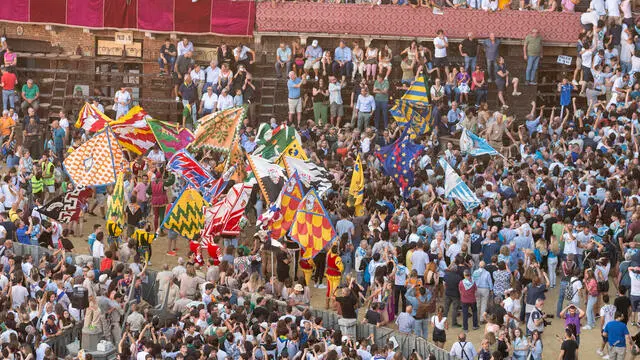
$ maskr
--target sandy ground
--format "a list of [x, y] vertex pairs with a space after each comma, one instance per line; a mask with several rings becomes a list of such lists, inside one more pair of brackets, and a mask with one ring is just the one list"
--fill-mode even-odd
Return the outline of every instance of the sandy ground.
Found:
[[[187, 258], [189, 254], [188, 243], [185, 239], [178, 240], [178, 256], [172, 256], [166, 255], [168, 245], [166, 236], [162, 236], [153, 243], [153, 251], [151, 268], [159, 271], [164, 263], [175, 267], [178, 257]], [[562, 338], [564, 331], [564, 321], [556, 318], [551, 320], [552, 324], [546, 328], [542, 338], [544, 347], [543, 359], [557, 359], [560, 351], [560, 341], [558, 337]], [[601, 343], [600, 326], [600, 322], [595, 330], [582, 330], [579, 354], [581, 359], [600, 359], [596, 352]], [[89, 254], [89, 248], [87, 242], [87, 235], [91, 232], [93, 224], [98, 223], [100, 218], [85, 214], [84, 237], [71, 237], [77, 253]], [[555, 309], [558, 296], [558, 287], [548, 291], [544, 307], [544, 311], [549, 314], [555, 314]], [[471, 330], [472, 324], [469, 318], [469, 327], [468, 340], [478, 349], [484, 334], [484, 325], [475, 331]], [[325, 289], [312, 288], [312, 306], [319, 308], [324, 308], [325, 294]], [[451, 328], [447, 333], [447, 342], [444, 347], [448, 351], [462, 329]], [[636, 327], [631, 325], [629, 330], [633, 336], [640, 330]], [[610, 294], [612, 301], [615, 297], [615, 286], [610, 286]], [[430, 325], [429, 332], [429, 340], [431, 339], [432, 329]], [[583, 327], [586, 323], [586, 317], [582, 322]], [[463, 315], [459, 314], [459, 324]], [[632, 358], [628, 352], [627, 359]], [[582, 309], [587, 309], [585, 304]]]

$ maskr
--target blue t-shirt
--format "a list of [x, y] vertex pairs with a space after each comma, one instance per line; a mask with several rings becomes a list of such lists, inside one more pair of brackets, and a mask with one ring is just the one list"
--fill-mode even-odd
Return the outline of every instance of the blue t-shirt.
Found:
[[30, 236], [26, 233], [28, 229], [27, 225], [17, 229], [16, 232], [17, 239], [19, 243], [23, 244], [30, 245]]
[[96, 185], [94, 189], [97, 194], [106, 194], [107, 190], [107, 186], [105, 185], [98, 185], [97, 187]]
[[626, 341], [625, 337], [630, 334], [629, 333], [627, 326], [622, 322], [614, 320], [609, 322], [604, 328], [603, 331], [607, 333], [608, 337], [608, 342], [610, 346], [621, 347], [626, 347]]
[[563, 106], [569, 106], [571, 103], [571, 93], [573, 89], [573, 85], [569, 83], [565, 84], [561, 84], [560, 94], [560, 105]]
[[59, 127], [55, 129], [53, 133], [54, 137], [54, 144], [57, 151], [62, 150], [64, 146], [64, 141], [65, 133], [64, 129], [63, 129]]
[[301, 84], [302, 80], [301, 78], [297, 78], [294, 80], [289, 79], [287, 83], [288, 89], [288, 98], [293, 99], [295, 99], [300, 98], [301, 90], [300, 92], [300, 87], [295, 87], [295, 85]]

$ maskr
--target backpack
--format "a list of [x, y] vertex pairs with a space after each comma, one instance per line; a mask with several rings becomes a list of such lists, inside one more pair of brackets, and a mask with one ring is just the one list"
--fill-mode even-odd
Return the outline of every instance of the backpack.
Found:
[[573, 289], [573, 283], [574, 283], [579, 280], [577, 279], [570, 281], [569, 285], [565, 288], [564, 296], [566, 300], [570, 302], [575, 295], [576, 293]]

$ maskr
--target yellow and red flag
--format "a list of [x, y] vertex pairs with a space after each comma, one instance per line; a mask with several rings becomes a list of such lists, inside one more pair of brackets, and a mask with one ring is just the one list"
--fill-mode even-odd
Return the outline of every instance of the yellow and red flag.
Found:
[[118, 139], [118, 141], [123, 148], [132, 152], [138, 155], [144, 154], [156, 144], [156, 139], [147, 121], [149, 115], [139, 106], [135, 106], [124, 115], [117, 120], [109, 123], [109, 125]]
[[105, 128], [109, 123], [114, 121], [106, 115], [98, 110], [98, 108], [91, 104], [85, 103], [81, 110], [80, 110], [78, 118], [75, 124], [75, 128], [82, 128], [88, 132], [97, 132]]
[[301, 246], [305, 251], [303, 256], [305, 259], [314, 257], [327, 246], [333, 242], [337, 236], [336, 230], [331, 222], [327, 212], [323, 206], [318, 195], [313, 188], [304, 197], [299, 204], [290, 229], [289, 236]]
[[299, 205], [304, 195], [304, 191], [297, 172], [295, 172], [292, 177], [289, 178], [282, 189], [277, 201], [271, 205], [267, 212], [273, 212], [267, 224], [267, 227], [270, 232], [270, 237], [277, 240], [283, 237], [290, 228]]

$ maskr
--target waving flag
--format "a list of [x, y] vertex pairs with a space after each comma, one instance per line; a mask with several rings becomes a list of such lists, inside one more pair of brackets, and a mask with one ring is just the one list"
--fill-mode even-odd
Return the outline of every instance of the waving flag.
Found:
[[88, 198], [90, 198], [94, 190], [83, 186], [79, 186], [72, 190], [57, 196], [52, 199], [46, 204], [36, 209], [40, 213], [60, 223], [66, 224], [72, 221], [77, 221], [81, 212], [82, 204], [87, 202]]
[[226, 188], [228, 182], [232, 177], [236, 171], [235, 166], [233, 166], [224, 172], [220, 178], [216, 179], [204, 184], [201, 188], [201, 191], [205, 200], [210, 203], [214, 203]]
[[299, 135], [293, 126], [284, 125], [284, 124], [272, 129], [269, 123], [262, 123], [258, 129], [256, 140], [257, 145], [252, 154], [258, 156], [271, 160], [277, 159], [285, 150], [289, 145], [289, 144], [295, 140], [300, 144], [301, 140]]
[[113, 120], [98, 110], [94, 105], [87, 103], [86, 102], [80, 111], [78, 118], [75, 124], [75, 128], [81, 128], [88, 132], [97, 132], [105, 128]]
[[174, 154], [167, 164], [166, 168], [179, 174], [194, 188], [201, 188], [206, 183], [213, 181], [213, 177], [196, 161], [186, 149], [182, 149]]
[[323, 206], [316, 191], [311, 189], [304, 197], [299, 204], [290, 229], [289, 236], [301, 246], [305, 250], [304, 254], [305, 258], [313, 258], [328, 245], [334, 241], [337, 237], [336, 231], [330, 220], [327, 212]]
[[286, 178], [283, 168], [276, 164], [275, 164], [268, 160], [252, 155], [248, 155], [248, 159], [251, 169], [260, 188], [267, 204], [275, 201], [284, 185]]
[[376, 157], [382, 162], [384, 174], [393, 178], [400, 188], [405, 198], [409, 196], [408, 190], [414, 183], [414, 175], [412, 167], [413, 160], [417, 158], [423, 150], [425, 146], [415, 144], [411, 141], [409, 133], [406, 129], [401, 136], [393, 143], [385, 146], [375, 153]]
[[158, 120], [148, 118], [147, 122], [158, 144], [165, 154], [165, 158], [169, 159], [178, 151], [184, 148], [194, 140], [194, 136], [189, 129], [180, 127], [179, 125]]
[[123, 168], [126, 161], [115, 137], [111, 129], [107, 128], [97, 134], [67, 156], [63, 163], [66, 171], [76, 186], [94, 186], [111, 184], [116, 182], [117, 172]]
[[460, 150], [469, 154], [473, 156], [478, 156], [487, 154], [490, 155], [500, 155], [486, 140], [476, 135], [469, 130], [463, 129], [460, 139]]
[[284, 157], [287, 156], [303, 160], [308, 160], [308, 158], [298, 139], [295, 137], [283, 151], [278, 158], [276, 163], [282, 167], [285, 167], [284, 161]]
[[118, 139], [119, 143], [123, 148], [132, 152], [138, 155], [146, 153], [150, 149], [156, 144], [156, 140], [152, 131], [147, 122], [148, 115], [140, 106], [136, 106], [131, 109], [126, 114], [115, 121], [110, 122], [109, 125]]
[[233, 167], [235, 170], [231, 175], [229, 179], [237, 183], [244, 182], [247, 177], [246, 155], [244, 150], [240, 144], [238, 137], [237, 137], [233, 144], [229, 155], [226, 162], [224, 163], [225, 171]]
[[439, 164], [443, 169], [445, 173], [445, 197], [449, 199], [456, 199], [463, 203], [464, 207], [469, 211], [482, 204], [473, 191], [464, 183], [460, 177], [444, 158], [440, 157], [438, 161]]
[[401, 99], [397, 100], [395, 105], [389, 111], [400, 127], [411, 128], [416, 135], [427, 133], [432, 129], [435, 119], [432, 115], [432, 108], [429, 102], [428, 95], [424, 75], [419, 75]]
[[276, 201], [270, 205], [268, 209], [264, 212], [258, 220], [258, 225], [268, 229], [271, 239], [279, 239], [283, 237], [290, 228], [295, 214], [300, 203], [304, 195], [304, 191], [297, 172], [295, 172], [286, 182]]
[[297, 172], [302, 182], [307, 189], [315, 188], [319, 194], [323, 194], [332, 187], [331, 178], [332, 178], [330, 174], [326, 169], [311, 162], [288, 156], [285, 156], [285, 165], [288, 175], [292, 177], [295, 172]]
[[219, 235], [237, 236], [241, 232], [242, 219], [252, 191], [252, 186], [242, 183], [238, 183], [233, 186], [224, 198], [217, 201], [213, 206], [209, 207], [204, 210], [205, 223], [202, 235], [203, 244], [207, 244], [214, 243], [214, 238]]
[[355, 208], [355, 216], [360, 216], [364, 215], [364, 174], [360, 156], [359, 154], [355, 162], [350, 185], [349, 190], [349, 195], [347, 201], [347, 206]]
[[239, 129], [242, 122], [246, 116], [246, 107], [235, 107], [204, 116], [199, 121], [199, 125], [196, 131], [194, 140], [188, 148], [192, 150], [209, 149], [225, 152], [229, 152], [232, 144], [237, 135]]
[[165, 217], [161, 226], [173, 230], [182, 236], [188, 239], [192, 239], [201, 232], [204, 224], [203, 208], [209, 205], [196, 189], [185, 189], [172, 205]]
[[124, 172], [119, 172], [116, 183], [111, 196], [107, 212], [107, 219], [110, 220], [112, 216], [116, 216], [116, 222], [121, 225], [125, 224], [124, 223]]

